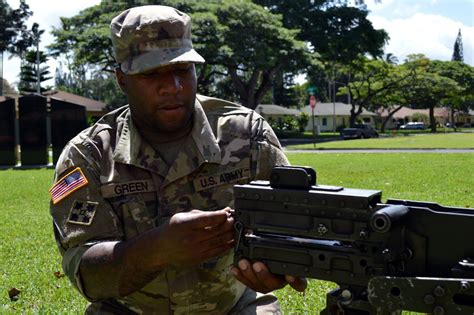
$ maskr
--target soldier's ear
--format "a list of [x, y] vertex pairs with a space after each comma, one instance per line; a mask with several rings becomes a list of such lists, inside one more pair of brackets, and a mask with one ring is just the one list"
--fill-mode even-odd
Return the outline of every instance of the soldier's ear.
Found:
[[121, 70], [120, 66], [119, 66], [115, 68], [115, 72], [116, 80], [121, 90], [126, 94], [127, 94], [126, 78], [126, 74]]

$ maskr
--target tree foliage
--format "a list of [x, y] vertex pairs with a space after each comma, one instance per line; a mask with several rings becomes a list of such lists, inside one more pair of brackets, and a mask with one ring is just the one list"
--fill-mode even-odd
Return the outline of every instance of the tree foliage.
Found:
[[25, 0], [21, 0], [19, 8], [13, 9], [9, 6], [6, 0], [0, 0], [0, 51], [7, 51], [14, 55], [20, 55], [28, 49], [32, 44], [34, 39], [32, 37], [26, 26], [25, 22], [32, 14]]
[[462, 40], [461, 31], [459, 28], [458, 34], [456, 38], [453, 50], [452, 61], [457, 61], [462, 62], [464, 61], [463, 50], [463, 45]]
[[74, 68], [73, 71], [64, 71], [61, 64], [57, 69], [55, 77], [55, 85], [56, 89], [79, 95], [93, 99], [97, 99], [106, 103], [109, 109], [116, 108], [126, 104], [127, 100], [125, 95], [119, 88], [113, 73], [102, 71], [96, 67], [84, 65]]
[[[40, 84], [52, 78], [50, 75], [49, 67], [45, 65], [48, 60], [48, 58], [45, 53], [41, 51], [37, 52], [36, 50], [29, 50], [24, 54], [24, 58], [22, 62], [20, 74], [20, 81], [18, 87], [19, 91], [25, 93], [33, 93], [37, 92], [38, 80], [38, 75], [39, 77], [40, 88], [41, 94], [49, 89], [49, 87], [42, 87]], [[37, 62], [37, 57], [39, 57], [39, 68]], [[39, 53], [39, 56], [36, 55]]]
[[1, 79], [2, 83], [2, 88], [3, 94], [1, 95], [9, 96], [17, 94], [17, 92], [10, 84], [6, 79], [3, 78]]
[[[207, 61], [207, 65], [211, 67], [210, 73], [216, 70], [223, 69], [224, 75], [229, 77], [241, 103], [250, 108], [254, 108], [260, 103], [264, 96], [272, 88], [272, 82], [277, 75], [283, 73], [296, 73], [300, 72], [313, 62], [304, 42], [295, 40], [298, 31], [284, 28], [280, 17], [249, 1], [223, 1], [218, 5], [209, 5], [202, 9], [207, 11], [196, 12], [193, 16], [197, 25], [197, 30], [195, 42], [199, 50]], [[214, 45], [208, 45], [211, 41]]]
[[341, 72], [349, 74], [350, 80], [347, 86], [339, 89], [339, 94], [344, 94], [349, 93], [351, 97], [351, 114], [349, 122], [351, 126], [356, 122], [357, 118], [364, 109], [375, 111], [381, 107], [381, 103], [388, 107], [384, 109], [389, 110], [390, 106], [399, 101], [401, 95], [397, 92], [405, 88], [412, 74], [408, 71], [404, 71], [395, 65], [379, 59], [371, 59], [364, 57], [360, 58], [341, 68]]
[[40, 86], [40, 92], [42, 93], [48, 89], [50, 89], [41, 87], [41, 83], [50, 79], [51, 80], [49, 68], [46, 64], [48, 60], [47, 55], [43, 52], [38, 50], [40, 40], [44, 30], [39, 29], [39, 24], [35, 23], [34, 22], [29, 33], [33, 41], [36, 45], [36, 49], [32, 49], [28, 50], [23, 54], [20, 72], [20, 81], [18, 86], [19, 92], [30, 93], [38, 92], [38, 82]]
[[429, 108], [430, 125], [432, 133], [436, 131], [436, 121], [434, 115], [434, 108], [442, 104], [446, 101], [455, 96], [462, 90], [455, 80], [449, 78], [441, 75], [436, 69], [438, 68], [427, 58], [423, 55], [416, 54], [408, 56], [406, 66], [411, 68], [416, 69], [416, 74], [412, 83], [407, 92], [407, 97], [414, 108]]
[[255, 0], [253, 1], [268, 8], [275, 13], [282, 14], [285, 27], [302, 30], [298, 35], [299, 39], [312, 44], [314, 51], [320, 54], [323, 60], [341, 63], [346, 63], [358, 58], [358, 56], [368, 54], [375, 58], [383, 55], [383, 48], [388, 39], [388, 34], [383, 30], [376, 30], [367, 18], [368, 12], [362, 1], [358, 1], [359, 6], [350, 6], [348, 0], [296, 0], [292, 1], [282, 0]]

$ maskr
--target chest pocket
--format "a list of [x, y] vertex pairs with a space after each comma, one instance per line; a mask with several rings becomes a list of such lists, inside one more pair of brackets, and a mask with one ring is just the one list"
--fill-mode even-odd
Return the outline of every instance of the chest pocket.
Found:
[[101, 187], [102, 194], [109, 202], [122, 222], [122, 227], [125, 235], [125, 239], [129, 239], [145, 232], [155, 227], [157, 218], [158, 202], [156, 196], [156, 192], [152, 181], [143, 180], [145, 181], [135, 181], [123, 183], [117, 183], [107, 184]]

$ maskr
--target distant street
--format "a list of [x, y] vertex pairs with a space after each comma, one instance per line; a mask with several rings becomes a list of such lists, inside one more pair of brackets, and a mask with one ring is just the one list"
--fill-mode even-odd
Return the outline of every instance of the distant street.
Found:
[[338, 136], [333, 138], [327, 138], [324, 140], [318, 139], [318, 142], [316, 144], [316, 149], [298, 150], [287, 150], [286, 147], [290, 145], [304, 144], [308, 144], [313, 143], [313, 139], [280, 139], [280, 142], [285, 152], [290, 153], [312, 153], [310, 154], [338, 153], [342, 154], [347, 153], [474, 153], [474, 149], [326, 149], [318, 148], [318, 144], [329, 141], [336, 141], [340, 140]]
[[335, 153], [339, 154], [352, 153], [474, 153], [474, 149], [326, 149], [304, 150], [288, 150], [283, 147], [285, 153], [301, 153], [316, 154]]

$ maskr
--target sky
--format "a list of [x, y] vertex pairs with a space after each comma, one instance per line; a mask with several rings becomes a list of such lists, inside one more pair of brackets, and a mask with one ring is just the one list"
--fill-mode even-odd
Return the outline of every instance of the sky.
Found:
[[[390, 53], [396, 56], [400, 62], [404, 61], [408, 54], [421, 53], [433, 60], [451, 60], [455, 40], [459, 30], [461, 30], [464, 52], [464, 61], [474, 67], [474, 0], [382, 0], [380, 4], [373, 0], [365, 0], [369, 13], [368, 18], [376, 29], [385, 29], [391, 38], [385, 48], [385, 53]], [[76, 15], [82, 10], [93, 5], [100, 3], [100, 0], [26, 0], [34, 14], [28, 21], [30, 26], [33, 22], [39, 23], [41, 28], [46, 30], [40, 45], [41, 50], [55, 39], [50, 33], [52, 27], [60, 27], [60, 17], [68, 17]], [[18, 58], [10, 58], [4, 55], [3, 76], [9, 82], [15, 84], [18, 80], [20, 65]], [[58, 63], [53, 59], [49, 61], [50, 71], [54, 74]], [[12, 8], [17, 8], [20, 0], [6, 0]], [[51, 80], [46, 84], [53, 85]]]

